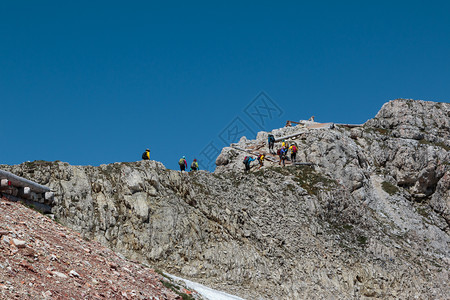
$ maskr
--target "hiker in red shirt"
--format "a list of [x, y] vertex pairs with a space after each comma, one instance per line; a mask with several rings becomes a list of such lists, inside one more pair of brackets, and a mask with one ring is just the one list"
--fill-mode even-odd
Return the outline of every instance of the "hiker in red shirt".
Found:
[[288, 148], [291, 150], [291, 161], [293, 164], [296, 160], [296, 156], [297, 150], [298, 150], [296, 145], [294, 144]]

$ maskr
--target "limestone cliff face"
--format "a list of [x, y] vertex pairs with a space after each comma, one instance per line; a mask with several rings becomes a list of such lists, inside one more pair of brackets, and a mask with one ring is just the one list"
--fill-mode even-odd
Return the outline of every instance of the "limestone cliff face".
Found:
[[98, 167], [74, 166], [59, 162], [37, 162], [0, 167], [50, 187], [57, 193], [52, 212], [60, 222], [132, 258], [249, 299], [353, 298], [375, 297], [410, 298], [445, 298], [450, 292], [448, 285], [450, 254], [449, 250], [450, 164], [450, 104], [407, 100], [396, 100], [385, 104], [378, 114], [361, 127], [351, 129], [337, 125], [333, 128], [309, 129], [301, 126], [279, 129], [272, 132], [276, 137], [305, 132], [288, 141], [299, 146], [298, 161], [311, 162], [314, 166], [290, 165], [282, 168], [268, 160], [263, 168], [244, 175], [242, 160], [246, 153], [235, 148], [264, 152], [267, 133], [260, 133], [254, 141], [243, 139], [234, 147], [224, 148], [218, 159], [216, 172], [182, 173], [166, 169], [161, 163], [150, 161], [104, 165]]

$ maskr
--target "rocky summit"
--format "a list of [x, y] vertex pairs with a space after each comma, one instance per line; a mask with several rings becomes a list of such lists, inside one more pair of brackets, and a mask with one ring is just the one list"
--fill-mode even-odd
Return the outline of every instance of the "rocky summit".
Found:
[[[449, 281], [450, 249], [449, 245], [450, 203], [450, 104], [402, 99], [398, 99], [385, 104], [374, 118], [359, 126], [302, 122], [298, 125], [259, 133], [254, 141], [243, 137], [239, 142], [223, 149], [216, 162], [217, 167], [214, 173], [203, 171], [187, 173], [166, 169], [163, 164], [155, 161], [124, 162], [98, 166], [72, 166], [66, 163], [36, 161], [14, 166], [1, 165], [0, 168], [49, 187], [55, 192], [51, 213], [62, 224], [130, 259], [145, 263], [170, 273], [249, 299], [363, 299], [367, 298], [416, 299], [447, 299], [450, 294]], [[277, 155], [269, 153], [266, 136], [271, 133], [276, 137], [275, 149], [280, 148], [282, 140], [298, 146], [297, 162], [287, 161], [284, 167], [279, 164]], [[244, 172], [243, 158], [265, 153], [266, 160], [260, 169], [256, 160], [249, 173]]]

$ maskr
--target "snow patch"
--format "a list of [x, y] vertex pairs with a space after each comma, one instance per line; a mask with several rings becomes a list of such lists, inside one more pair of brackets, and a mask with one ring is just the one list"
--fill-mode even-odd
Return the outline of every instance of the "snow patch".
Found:
[[215, 290], [213, 289], [198, 283], [194, 282], [166, 273], [163, 273], [166, 275], [177, 281], [183, 281], [186, 285], [189, 288], [194, 290], [204, 297], [209, 300], [245, 300], [245, 299], [232, 295], [226, 293], [221, 291]]

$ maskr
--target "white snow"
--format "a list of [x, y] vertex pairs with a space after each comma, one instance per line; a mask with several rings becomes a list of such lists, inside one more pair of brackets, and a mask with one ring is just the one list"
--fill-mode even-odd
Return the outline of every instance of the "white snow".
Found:
[[166, 273], [164, 274], [168, 276], [175, 280], [181, 281], [185, 282], [186, 286], [191, 289], [195, 290], [197, 292], [205, 298], [209, 300], [245, 300], [245, 299], [232, 295], [226, 293], [221, 291], [215, 290], [213, 289], [198, 283], [194, 282]]

